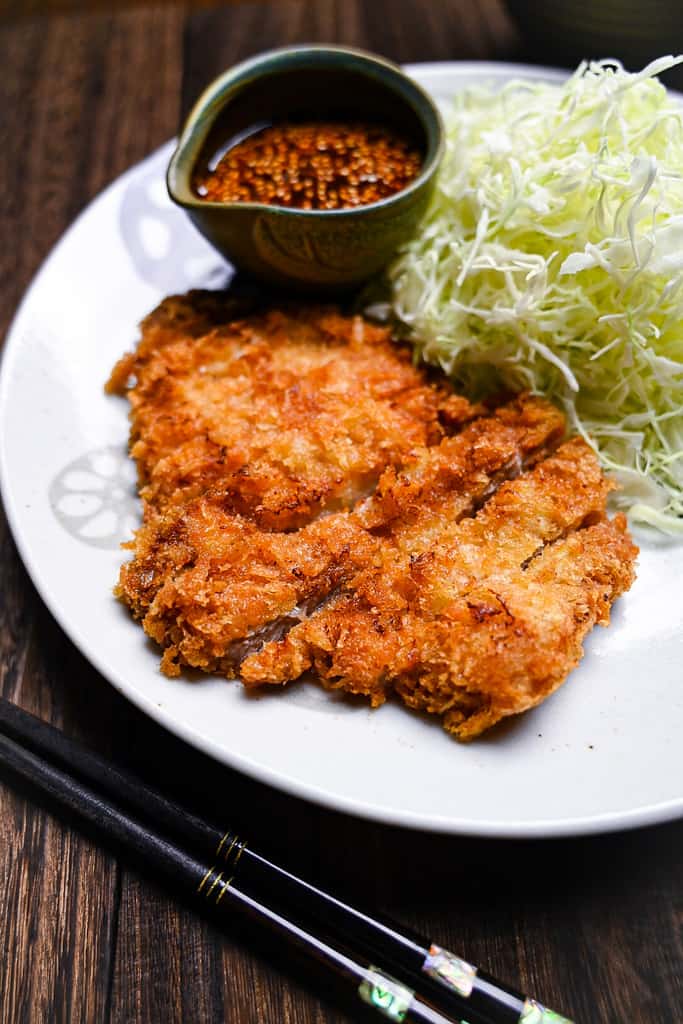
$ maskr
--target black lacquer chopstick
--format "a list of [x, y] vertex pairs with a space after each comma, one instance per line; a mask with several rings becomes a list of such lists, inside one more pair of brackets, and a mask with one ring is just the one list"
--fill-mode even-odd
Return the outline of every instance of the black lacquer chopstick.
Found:
[[95, 793], [76, 778], [17, 743], [6, 735], [0, 733], [0, 764], [92, 826], [101, 834], [131, 852], [148, 867], [163, 874], [176, 890], [202, 904], [207, 901], [213, 912], [231, 916], [235, 910], [307, 954], [356, 989], [360, 998], [386, 1018], [408, 1024], [454, 1024], [456, 1018], [445, 1016], [424, 1002], [405, 985], [376, 966], [360, 963], [349, 954], [330, 945], [236, 887], [229, 876], [177, 846], [109, 801], [106, 796]]
[[500, 983], [448, 951], [364, 913], [294, 875], [251, 850], [235, 833], [221, 830], [196, 817], [149, 786], [64, 736], [61, 732], [6, 701], [0, 699], [0, 730], [31, 750], [60, 765], [137, 812], [182, 845], [212, 862], [200, 894], [211, 887], [214, 877], [237, 879], [242, 895], [252, 894], [257, 901], [267, 899], [268, 905], [305, 926], [315, 923], [316, 931], [352, 950], [354, 955], [383, 962], [387, 969], [449, 1019], [465, 1020], [466, 1024], [561, 1024], [567, 1020]]

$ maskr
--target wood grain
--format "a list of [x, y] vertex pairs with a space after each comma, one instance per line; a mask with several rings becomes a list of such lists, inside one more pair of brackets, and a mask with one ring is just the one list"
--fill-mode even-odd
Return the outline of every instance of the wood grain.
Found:
[[[121, 761], [221, 823], [232, 823], [258, 847], [292, 867], [402, 921], [587, 1024], [668, 1024], [683, 1019], [681, 871], [683, 825], [679, 823], [629, 834], [559, 842], [493, 842], [420, 835], [353, 819], [301, 803], [213, 764], [149, 722], [93, 671], [56, 626], [31, 587], [2, 519], [0, 526], [0, 692]], [[265, 47], [306, 40], [334, 41], [369, 47], [398, 60], [512, 58], [521, 54], [520, 41], [498, 0], [346, 0], [243, 2], [224, 7], [174, 4], [147, 6], [89, 3], [86, 13], [60, 13], [60, 0], [49, 0], [0, 24], [0, 142], [3, 159], [0, 163], [0, 328], [3, 332], [40, 261], [76, 214], [104, 185], [171, 135], [202, 85], [229, 64]], [[3, 781], [0, 788], [0, 1016], [2, 1024], [229, 1022], [240, 1024], [358, 1024], [366, 1015], [282, 950], [237, 925], [229, 934], [174, 900], [157, 882], [34, 803], [32, 795]]]
[[[0, 18], [16, 20], [40, 16], [77, 13], [82, 14], [97, 12], [110, 12], [114, 10], [135, 9], [153, 6], [155, 2], [159, 7], [159, 0], [118, 0], [114, 3], [110, 0], [0, 0]], [[250, 0], [164, 0], [164, 7], [175, 6], [187, 11], [214, 6], [244, 3]]]

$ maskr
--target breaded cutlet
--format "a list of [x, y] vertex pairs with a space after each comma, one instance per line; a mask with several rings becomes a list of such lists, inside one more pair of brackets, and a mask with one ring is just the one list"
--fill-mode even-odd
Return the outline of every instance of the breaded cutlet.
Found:
[[138, 350], [118, 363], [109, 387], [128, 393], [132, 409], [131, 451], [138, 464], [145, 519], [131, 546], [134, 557], [122, 567], [117, 593], [164, 651], [163, 670], [176, 675], [185, 666], [241, 677], [247, 686], [287, 682], [312, 669], [325, 686], [366, 695], [375, 706], [394, 693], [410, 706], [439, 715], [448, 731], [469, 739], [505, 716], [528, 709], [557, 688], [581, 657], [583, 638], [596, 622], [607, 623], [612, 601], [632, 584], [635, 555], [623, 518], [606, 518], [607, 483], [589, 446], [577, 439], [563, 443], [564, 417], [552, 404], [523, 395], [492, 410], [471, 404], [415, 367], [386, 329], [326, 308], [297, 307], [237, 317], [220, 298], [201, 293], [167, 300], [145, 321]]
[[372, 490], [385, 467], [402, 461], [410, 451], [441, 439], [446, 426], [467, 420], [477, 409], [445, 387], [431, 387], [424, 372], [412, 364], [409, 348], [393, 344], [389, 331], [357, 317], [344, 317], [331, 308], [302, 307], [293, 312], [276, 309], [240, 318], [233, 317], [231, 304], [225, 300], [222, 320], [220, 298], [199, 292], [167, 299], [142, 323], [142, 337], [136, 350], [116, 364], [107, 388], [114, 393], [126, 392], [131, 406], [131, 454], [137, 463], [141, 496], [149, 507], [159, 508], [203, 494], [210, 486], [220, 489], [226, 508], [268, 529], [290, 529], [302, 525], [321, 512], [348, 507]]
[[239, 670], [246, 685], [287, 682], [311, 668], [326, 685], [366, 696], [377, 706], [393, 692], [409, 706], [441, 716], [444, 726], [461, 738], [470, 739], [503, 717], [526, 710], [541, 701], [560, 685], [582, 657], [582, 640], [596, 623], [607, 624], [612, 601], [631, 586], [636, 549], [628, 535], [623, 515], [609, 521], [604, 512], [609, 486], [589, 445], [574, 438], [529, 470], [502, 484], [474, 515], [464, 515], [448, 493], [422, 516], [417, 512], [408, 531], [400, 516], [384, 534], [374, 563], [360, 570], [331, 602], [294, 627], [281, 640], [269, 642], [243, 662]]

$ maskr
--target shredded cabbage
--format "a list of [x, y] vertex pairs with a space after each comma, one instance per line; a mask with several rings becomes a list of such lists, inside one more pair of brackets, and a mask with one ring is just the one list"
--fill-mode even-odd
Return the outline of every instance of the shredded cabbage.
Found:
[[389, 270], [390, 307], [424, 359], [442, 367], [466, 392], [475, 396], [505, 387], [532, 389], [564, 405], [570, 425], [594, 444], [604, 466], [621, 484], [616, 500], [632, 519], [683, 535], [683, 107], [653, 76], [683, 60], [666, 56], [633, 75], [615, 61], [583, 63], [564, 86], [516, 81], [499, 90], [476, 87], [458, 94], [447, 127], [447, 150], [431, 208], [417, 237], [408, 243]]

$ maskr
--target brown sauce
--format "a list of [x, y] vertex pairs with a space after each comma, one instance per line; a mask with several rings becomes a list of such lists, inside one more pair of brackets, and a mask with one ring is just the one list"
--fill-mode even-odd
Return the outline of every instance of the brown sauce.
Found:
[[195, 177], [194, 186], [198, 195], [208, 201], [229, 202], [253, 202], [303, 209], [328, 210], [351, 208], [375, 202], [401, 191], [419, 174], [422, 158], [413, 143], [391, 130], [377, 125], [354, 122], [305, 122], [274, 125], [259, 129], [229, 148], [213, 167]]

